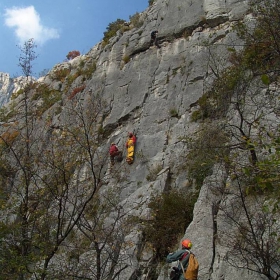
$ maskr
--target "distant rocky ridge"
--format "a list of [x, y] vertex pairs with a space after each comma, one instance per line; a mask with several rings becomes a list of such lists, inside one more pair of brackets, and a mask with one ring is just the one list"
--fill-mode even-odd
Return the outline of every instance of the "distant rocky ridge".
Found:
[[24, 87], [25, 82], [26, 78], [22, 76], [14, 78], [11, 78], [9, 73], [0, 72], [0, 108], [5, 104], [9, 102], [11, 97], [13, 93], [17, 92], [19, 90]]
[[0, 107], [1, 107], [8, 102], [12, 94], [15, 90], [15, 84], [13, 79], [9, 77], [11, 76], [7, 73], [0, 72]]

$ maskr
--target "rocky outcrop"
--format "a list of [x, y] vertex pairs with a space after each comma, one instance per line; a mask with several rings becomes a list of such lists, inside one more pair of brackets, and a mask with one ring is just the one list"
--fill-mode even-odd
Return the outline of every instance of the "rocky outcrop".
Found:
[[11, 97], [13, 93], [15, 93], [21, 89], [23, 88], [26, 83], [26, 78], [21, 76], [19, 77], [13, 78], [12, 79], [8, 73], [0, 72], [0, 108], [4, 105], [9, 102]]
[[12, 93], [13, 93], [14, 87], [12, 80], [10, 77], [8, 73], [5, 73], [1, 72], [0, 75], [0, 107], [1, 107], [8, 102]]

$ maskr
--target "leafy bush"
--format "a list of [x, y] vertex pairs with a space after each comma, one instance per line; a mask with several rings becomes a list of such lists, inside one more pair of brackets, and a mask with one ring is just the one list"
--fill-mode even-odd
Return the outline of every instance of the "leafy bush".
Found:
[[147, 222], [144, 226], [144, 235], [146, 240], [152, 247], [155, 252], [155, 257], [160, 260], [164, 259], [166, 256], [174, 247], [178, 242], [179, 238], [183, 235], [186, 228], [192, 220], [193, 216], [193, 209], [197, 196], [183, 191], [171, 190], [172, 191], [159, 195], [153, 196], [148, 206], [151, 210], [151, 215], [152, 219]]
[[194, 110], [196, 111], [192, 112], [191, 117], [191, 121], [192, 121], [194, 122], [199, 120], [203, 118], [202, 113], [202, 111], [200, 110]]
[[202, 185], [204, 180], [208, 176], [212, 174], [212, 169], [215, 163], [222, 161], [227, 161], [227, 157], [229, 152], [228, 148], [224, 145], [228, 142], [228, 135], [219, 127], [214, 124], [210, 125], [206, 123], [195, 139], [188, 139], [190, 150], [187, 156], [187, 164], [185, 167], [188, 171], [188, 175], [190, 178], [195, 180], [196, 185], [199, 190]]
[[193, 113], [192, 118], [193, 121], [198, 120], [199, 118], [203, 120], [208, 118], [213, 119], [219, 118], [225, 116], [231, 103], [232, 97], [236, 90], [238, 90], [238, 86], [242, 84], [242, 79], [250, 79], [246, 73], [242, 65], [238, 66], [234, 65], [227, 68], [220, 73], [220, 77], [214, 81], [210, 89], [199, 98], [198, 103], [200, 107], [199, 112], [197, 111]]
[[56, 90], [51, 89], [45, 84], [39, 84], [37, 87], [35, 92], [33, 96], [32, 95], [32, 100], [37, 100], [42, 99], [43, 102], [38, 106], [36, 111], [37, 115], [37, 116], [41, 116], [44, 112], [57, 102], [61, 100], [62, 96], [61, 97], [61, 92]]
[[24, 93], [24, 89], [19, 89], [18, 91], [12, 94], [11, 99], [12, 100], [16, 99], [18, 96]]
[[123, 58], [124, 63], [127, 64], [130, 60], [130, 56], [129, 55], [125, 55]]
[[91, 78], [92, 74], [95, 72], [96, 68], [96, 62], [94, 61], [93, 60], [90, 64], [89, 63], [85, 69], [83, 69], [83, 76], [84, 74], [87, 79]]
[[[258, 161], [256, 165], [249, 165], [243, 168], [243, 172], [246, 178], [250, 178], [246, 182], [246, 193], [261, 194], [265, 194], [272, 197], [277, 199], [278, 203], [280, 199], [280, 176], [279, 172], [280, 154], [280, 139], [279, 135], [271, 135], [271, 143], [267, 144], [263, 147], [266, 152], [266, 156]], [[278, 128], [278, 133], [280, 132]]]
[[169, 111], [170, 116], [172, 117], [176, 117], [177, 119], [178, 115], [178, 111], [174, 108], [171, 108]]
[[125, 22], [125, 20], [119, 19], [118, 19], [114, 22], [110, 23], [106, 29], [108, 30], [104, 32], [103, 42], [103, 46], [108, 44], [110, 39], [111, 38], [115, 36], [118, 30], [120, 30]]
[[67, 68], [62, 68], [64, 69], [59, 69], [55, 70], [53, 74], [53, 78], [59, 81], [64, 82], [65, 78], [70, 74], [71, 70]]
[[[64, 92], [67, 92], [73, 83], [78, 77], [83, 76], [83, 81], [85, 81], [87, 79], [91, 78], [92, 74], [95, 72], [96, 68], [96, 63], [93, 59], [93, 61], [86, 64], [82, 63], [81, 62], [78, 68], [77, 68], [75, 73], [72, 74], [67, 76], [65, 90], [64, 88]], [[82, 66], [87, 66], [83, 68], [82, 67]]]
[[67, 55], [68, 56], [66, 56], [68, 60], [74, 59], [75, 57], [80, 56], [80, 52], [76, 50], [72, 50], [74, 51], [70, 51]]

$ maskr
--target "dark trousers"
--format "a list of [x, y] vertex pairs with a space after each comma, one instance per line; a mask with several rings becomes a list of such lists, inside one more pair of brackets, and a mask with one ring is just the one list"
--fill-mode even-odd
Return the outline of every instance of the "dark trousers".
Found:
[[150, 46], [153, 46], [154, 45], [158, 47], [159, 49], [160, 47], [158, 43], [157, 37], [153, 38], [152, 36], [150, 43]]
[[110, 155], [111, 164], [114, 164], [115, 160], [115, 156], [116, 157], [120, 156], [122, 152], [120, 151], [115, 152], [114, 154]]

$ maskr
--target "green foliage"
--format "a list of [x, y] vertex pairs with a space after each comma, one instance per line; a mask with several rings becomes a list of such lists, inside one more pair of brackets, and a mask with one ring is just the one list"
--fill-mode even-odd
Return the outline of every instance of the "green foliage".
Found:
[[36, 112], [37, 116], [41, 116], [44, 112], [57, 102], [61, 100], [62, 96], [60, 91], [55, 90], [51, 89], [45, 84], [38, 84], [38, 85], [36, 88], [35, 92], [32, 97], [31, 100], [37, 100], [42, 99], [43, 102], [38, 105], [36, 109], [38, 110]]
[[0, 108], [0, 120], [1, 122], [5, 122], [8, 121], [9, 118], [8, 113], [8, 108], [4, 106]]
[[276, 136], [272, 138], [271, 143], [265, 146], [265, 151], [266, 149], [267, 156], [257, 162], [257, 164], [253, 166], [247, 166], [243, 168], [244, 175], [251, 179], [247, 184], [247, 193], [253, 193], [271, 195], [279, 201], [280, 197], [280, 176], [279, 172], [280, 160], [280, 136]]
[[149, 0], [148, 3], [150, 7], [155, 1], [156, 0]]
[[24, 93], [24, 89], [21, 89], [16, 92], [12, 94], [11, 99], [12, 100], [16, 99], [17, 97]]
[[129, 55], [125, 55], [123, 58], [124, 63], [127, 64], [130, 60], [130, 56]]
[[148, 206], [151, 210], [151, 215], [152, 219], [147, 222], [144, 227], [144, 235], [146, 240], [152, 247], [155, 252], [155, 257], [159, 260], [165, 259], [167, 254], [171, 251], [178, 242], [179, 238], [183, 235], [186, 228], [192, 220], [193, 216], [193, 208], [197, 197], [183, 191], [172, 190], [169, 192], [153, 196]]
[[125, 23], [125, 20], [119, 19], [118, 19], [114, 22], [110, 23], [106, 29], [107, 31], [104, 32], [103, 42], [103, 46], [107, 45], [109, 42], [110, 38], [114, 37], [116, 35], [117, 31], [121, 29], [122, 28], [124, 23]]
[[191, 117], [191, 121], [195, 122], [201, 119], [203, 119], [203, 114], [202, 116], [203, 111], [201, 110], [196, 110], [192, 112]]
[[66, 77], [70, 74], [71, 70], [68, 68], [61, 68], [63, 69], [58, 69], [54, 71], [53, 76], [54, 79], [59, 81], [64, 82]]
[[177, 112], [176, 108], [171, 108], [169, 111], [169, 115], [172, 117], [176, 117], [177, 119], [179, 115], [178, 114], [178, 110]]
[[196, 138], [191, 139], [187, 139], [189, 146], [190, 146], [190, 150], [187, 156], [187, 164], [185, 167], [188, 171], [188, 175], [190, 178], [195, 180], [196, 186], [199, 190], [202, 185], [204, 180], [207, 176], [211, 175], [214, 164], [222, 161], [227, 162], [229, 150], [226, 145], [229, 139], [225, 132], [221, 128], [216, 126], [213, 123], [212, 125], [206, 124], [203, 128], [199, 133]]
[[91, 62], [86, 62], [83, 60], [82, 59], [79, 65], [79, 66], [73, 74], [67, 76], [66, 81], [66, 85], [64, 91], [65, 92], [67, 92], [73, 83], [78, 77], [83, 76], [83, 81], [84, 81], [91, 78], [92, 74], [95, 72], [96, 68], [96, 62], [93, 60], [89, 61]]
[[[280, 2], [276, 0], [263, 1], [250, 1], [252, 13], [256, 16], [256, 20], [247, 25], [240, 23], [236, 25], [235, 30], [240, 38], [244, 40], [244, 48], [238, 51], [233, 48], [228, 48], [231, 65], [223, 70], [215, 73], [216, 79], [212, 85], [198, 101], [199, 109], [193, 113], [192, 117], [194, 121], [199, 119], [204, 120], [208, 119], [212, 120], [225, 117], [230, 107], [236, 119], [234, 123], [229, 123], [227, 127], [235, 140], [235, 144], [230, 148], [246, 150], [250, 153], [249, 161], [242, 169], [243, 175], [242, 179], [247, 187], [247, 194], [258, 194], [273, 195], [279, 200], [279, 176], [276, 171], [279, 167], [279, 153], [278, 136], [267, 137], [268, 132], [263, 132], [261, 125], [264, 111], [275, 110], [277, 103], [270, 102], [278, 97], [273, 94], [269, 86], [273, 85], [279, 91], [280, 55], [279, 49], [280, 31]], [[223, 158], [227, 162], [227, 148], [222, 153], [215, 148], [203, 150], [198, 154], [193, 148], [188, 156], [190, 176], [194, 177], [201, 184], [203, 180], [211, 170], [211, 166], [216, 162], [215, 157], [219, 160]], [[270, 101], [269, 106], [263, 97], [263, 90], [266, 90], [266, 99]], [[258, 129], [258, 135], [252, 135], [252, 130]], [[227, 142], [225, 137], [220, 146]], [[203, 137], [208, 141], [213, 137]], [[233, 168], [241, 168], [236, 166]]]
[[268, 75], [265, 74], [261, 76], [261, 79], [264, 85], [269, 85], [270, 84], [270, 80]]
[[270, 0], [268, 1], [251, 1], [250, 4], [252, 12], [257, 18], [257, 20], [253, 29], [241, 24], [238, 25], [238, 33], [240, 37], [244, 39], [246, 43], [246, 47], [244, 53], [244, 57], [249, 68], [258, 73], [269, 71], [274, 68], [275, 69], [279, 69], [279, 46], [278, 44], [280, 36], [279, 26], [280, 14], [280, 5], [278, 0]]
[[241, 66], [234, 65], [223, 70], [219, 77], [213, 83], [210, 90], [208, 91], [199, 98], [198, 102], [199, 108], [200, 106], [199, 112], [195, 112], [192, 116], [192, 120], [198, 120], [199, 118], [203, 120], [208, 118], [213, 119], [220, 118], [225, 116], [231, 103], [232, 97], [237, 89], [238, 91], [242, 84], [245, 79], [251, 79], [245, 73]]
[[245, 42], [245, 46], [241, 51], [236, 51], [231, 48], [227, 49], [230, 53], [229, 59], [232, 64], [220, 73], [216, 73], [217, 77], [210, 89], [206, 91], [204, 95], [199, 99], [200, 113], [196, 112], [193, 116], [193, 120], [210, 118], [212, 119], [221, 117], [225, 115], [231, 103], [232, 97], [237, 94], [240, 96], [246, 96], [248, 88], [253, 80], [257, 78], [262, 81], [263, 85], [267, 86], [277, 79], [277, 75], [271, 75], [279, 71], [280, 59], [279, 53], [280, 27], [280, 8], [279, 1], [275, 0], [271, 0], [262, 5], [262, 0], [258, 3], [253, 1], [251, 4], [252, 9], [258, 18], [253, 29], [240, 22], [235, 28], [237, 33]]
[[141, 20], [140, 19], [140, 15], [138, 12], [132, 16], [129, 16], [129, 19], [131, 23], [134, 27], [139, 28], [143, 25], [144, 22]]
[[7, 224], [0, 222], [0, 238], [1, 242], [0, 259], [0, 264], [1, 270], [0, 275], [1, 279], [5, 280], [12, 279], [28, 279], [28, 276], [30, 276], [30, 264], [37, 262], [39, 259], [38, 255], [34, 254], [36, 253], [28, 250], [24, 255], [19, 252], [21, 247], [28, 247], [31, 241], [32, 240], [24, 241], [29, 244], [23, 244], [24, 242], [20, 240], [14, 240], [10, 237], [20, 236], [20, 229], [19, 224], [15, 223], [11, 223]]
[[92, 75], [96, 70], [96, 63], [93, 59], [92, 61], [87, 63], [85, 68], [83, 69], [82, 74], [87, 78], [85, 79], [90, 79]]

